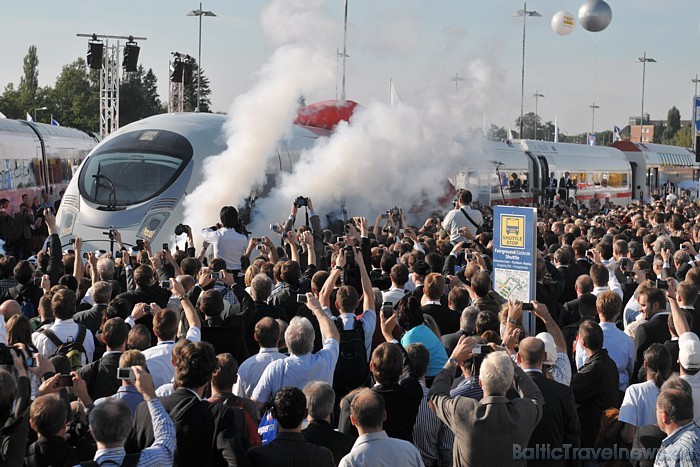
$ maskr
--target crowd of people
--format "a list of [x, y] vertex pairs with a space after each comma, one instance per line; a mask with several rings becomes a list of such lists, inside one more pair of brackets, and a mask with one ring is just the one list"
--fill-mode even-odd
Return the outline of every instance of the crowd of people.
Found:
[[[267, 237], [250, 237], [233, 206], [222, 207], [219, 224], [200, 230], [203, 244], [181, 250], [155, 249], [148, 242], [126, 249], [120, 231], [111, 231], [118, 252], [84, 251], [82, 239], [76, 237], [69, 252], [62, 250], [52, 210], [43, 209], [46, 243], [30, 262], [19, 253], [0, 256], [0, 466], [120, 465], [125, 466], [330, 466], [700, 465], [700, 267], [700, 209], [687, 199], [657, 200], [649, 204], [577, 206], [558, 204], [538, 209], [535, 298], [527, 304], [501, 296], [492, 288], [493, 212], [472, 202], [470, 191], [459, 191], [453, 210], [431, 215], [418, 226], [409, 225], [401, 209], [394, 206], [371, 223], [361, 216], [346, 221], [338, 234], [324, 228], [310, 198], [296, 198], [287, 219]], [[194, 245], [191, 228], [179, 225], [189, 236], [188, 245]]]

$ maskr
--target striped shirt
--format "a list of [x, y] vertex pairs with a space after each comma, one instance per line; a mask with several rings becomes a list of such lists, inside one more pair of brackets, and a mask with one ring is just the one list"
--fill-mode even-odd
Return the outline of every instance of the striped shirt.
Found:
[[438, 466], [440, 467], [451, 466], [454, 440], [454, 435], [449, 427], [437, 417], [437, 416], [429, 407], [427, 398], [429, 390], [425, 385], [424, 381], [420, 382], [423, 392], [423, 398], [420, 404], [413, 431], [413, 438], [414, 444], [419, 450], [425, 466]]
[[459, 396], [472, 398], [478, 401], [483, 398], [483, 391], [479, 383], [478, 378], [473, 376], [464, 379], [453, 389], [450, 392], [450, 396], [453, 397]]
[[[172, 420], [158, 399], [152, 399], [147, 402], [152, 421], [155, 441], [151, 446], [141, 451], [139, 461], [137, 467], [158, 467], [173, 466], [174, 452], [176, 445], [176, 430]], [[101, 465], [121, 465], [126, 453], [123, 447], [97, 450], [94, 457], [94, 461]]]
[[693, 421], [679, 428], [665, 439], [662, 442], [656, 457], [654, 467], [693, 467], [700, 464], [700, 429]]

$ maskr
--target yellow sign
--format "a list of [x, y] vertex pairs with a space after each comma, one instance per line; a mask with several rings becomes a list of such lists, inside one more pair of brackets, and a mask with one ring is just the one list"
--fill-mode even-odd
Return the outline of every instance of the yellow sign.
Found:
[[525, 249], [525, 220], [524, 216], [510, 215], [502, 215], [501, 220], [501, 247], [520, 248]]

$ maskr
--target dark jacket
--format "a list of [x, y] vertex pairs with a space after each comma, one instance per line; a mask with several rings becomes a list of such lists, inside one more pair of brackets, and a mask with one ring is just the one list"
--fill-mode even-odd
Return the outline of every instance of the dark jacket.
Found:
[[[177, 446], [175, 451], [173, 467], [205, 466], [234, 466], [247, 465], [240, 437], [240, 429], [235, 424], [233, 411], [222, 404], [212, 404], [205, 400], [200, 400], [189, 390], [181, 388], [171, 395], [160, 399], [162, 404], [173, 420], [177, 434]], [[128, 453], [140, 451], [152, 445], [155, 440], [152, 423], [147, 404], [140, 404], [137, 410], [133, 427], [126, 441], [125, 448]]]
[[115, 394], [121, 385], [121, 381], [116, 378], [117, 374], [117, 368], [119, 368], [119, 360], [122, 354], [121, 352], [114, 352], [106, 355], [94, 362], [88, 364], [78, 370], [78, 374], [86, 383], [89, 395], [94, 400], [104, 397], [107, 397]]
[[105, 311], [109, 305], [105, 304], [95, 304], [89, 309], [76, 313], [73, 317], [74, 321], [83, 325], [89, 329], [95, 337], [102, 323], [104, 309]]
[[30, 386], [29, 379], [25, 377], [20, 377], [17, 382], [17, 392], [15, 410], [6, 418], [0, 415], [0, 464], [4, 467], [19, 467], [23, 466], [25, 455], [27, 438], [29, 431], [29, 418], [28, 409], [31, 402], [30, 395]]
[[279, 432], [275, 440], [266, 445], [252, 448], [245, 454], [252, 467], [333, 467], [335, 464], [332, 452], [328, 449], [311, 443], [305, 440], [302, 434], [293, 432]]
[[262, 318], [269, 317], [275, 319], [287, 320], [288, 319], [284, 310], [281, 308], [263, 302], [255, 301], [255, 310], [250, 321], [247, 326], [245, 334], [245, 337], [248, 349], [251, 355], [258, 353], [259, 346], [256, 340], [255, 342], [254, 335], [255, 326]]
[[38, 440], [30, 445], [27, 450], [27, 457], [25, 463], [26, 467], [50, 467], [73, 466], [79, 463], [77, 450], [69, 445], [63, 437], [55, 436], [43, 437], [45, 436], [39, 436]]
[[566, 266], [561, 266], [557, 268], [564, 277], [564, 284], [563, 289], [558, 301], [561, 305], [577, 298], [577, 293], [575, 287], [576, 280], [580, 276], [588, 273], [584, 268], [575, 262], [573, 262]]
[[[562, 447], [567, 444], [577, 448], [580, 444], [580, 425], [575, 403], [571, 388], [552, 380], [547, 379], [541, 372], [524, 370], [541, 391], [544, 399], [543, 413], [542, 418], [531, 435], [528, 447], [534, 448], [538, 445], [549, 445], [553, 448]], [[528, 464], [541, 466], [552, 465], [562, 465], [558, 462], [548, 462], [539, 460]]]
[[460, 313], [452, 310], [448, 307], [441, 305], [429, 304], [422, 307], [423, 313], [429, 315], [434, 318], [439, 328], [442, 335], [450, 334], [459, 330], [460, 326]]
[[619, 406], [619, 378], [616, 364], [610, 357], [606, 349], [601, 349], [590, 357], [587, 361], [572, 378], [571, 387], [575, 400], [578, 405], [578, 413], [581, 427], [582, 447], [593, 447], [599, 430], [602, 412], [606, 409]]
[[336, 431], [332, 428], [329, 423], [323, 420], [318, 421], [314, 420], [301, 432], [305, 440], [315, 445], [327, 448], [332, 452], [335, 461], [335, 465], [338, 465], [343, 457], [349, 453], [353, 446], [356, 438]]
[[634, 368], [630, 383], [634, 383], [639, 382], [638, 375], [639, 371], [643, 364], [644, 359], [643, 354], [653, 343], [658, 343], [662, 344], [671, 338], [667, 322], [669, 314], [662, 311], [658, 312], [648, 321], [638, 326], [635, 335], [635, 348], [636, 348]]

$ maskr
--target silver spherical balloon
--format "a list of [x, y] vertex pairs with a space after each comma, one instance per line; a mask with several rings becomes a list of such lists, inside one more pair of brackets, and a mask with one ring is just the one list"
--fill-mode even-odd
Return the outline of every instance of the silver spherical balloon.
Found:
[[607, 28], [611, 22], [612, 18], [612, 11], [610, 6], [604, 0], [587, 0], [580, 8], [578, 14], [579, 21], [582, 27], [591, 32], [600, 32]]

